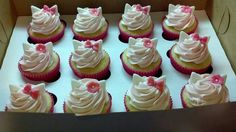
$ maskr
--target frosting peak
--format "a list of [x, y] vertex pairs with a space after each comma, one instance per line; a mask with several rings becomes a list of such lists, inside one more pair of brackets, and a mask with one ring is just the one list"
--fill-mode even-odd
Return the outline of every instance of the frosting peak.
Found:
[[83, 79], [81, 80], [72, 80], [71, 85], [72, 83], [72, 91], [71, 91], [66, 103], [72, 112], [76, 114], [77, 115], [90, 115], [103, 113], [102, 112], [105, 105], [109, 100], [109, 97], [107, 92], [106, 89], [105, 81], [104, 80], [100, 81], [93, 79]]
[[47, 97], [45, 89], [45, 84], [43, 83], [37, 85], [27, 84], [23, 86], [10, 85], [11, 101], [10, 99], [11, 103], [7, 106], [8, 110], [8, 111], [19, 112], [47, 112]]
[[184, 32], [181, 31], [180, 34], [179, 42], [177, 42], [177, 46], [175, 46], [174, 51], [174, 52], [180, 56], [180, 60], [184, 61], [185, 62], [192, 62], [196, 64], [199, 64], [203, 62], [209, 57], [209, 53], [207, 44], [209, 39], [209, 37], [201, 37], [197, 34], [196, 33], [189, 35]]
[[165, 84], [165, 76], [161, 76], [160, 78], [152, 77], [142, 77], [136, 74], [134, 74], [133, 77], [133, 84], [132, 88], [128, 90], [127, 95], [130, 99], [130, 104], [134, 107], [139, 110], [163, 110], [168, 108], [170, 101], [170, 96], [169, 91]]
[[189, 100], [192, 106], [200, 106], [213, 104], [224, 103], [229, 101], [228, 93], [228, 89], [226, 88], [225, 83], [226, 75], [220, 76], [222, 75], [214, 74], [202, 74], [202, 75], [192, 72], [192, 73], [188, 82], [185, 86], [187, 94], [188, 94]]
[[22, 58], [19, 63], [21, 64], [21, 68], [25, 71], [27, 71], [35, 73], [39, 73], [45, 71], [53, 62], [52, 56], [53, 54], [53, 46], [52, 42], [49, 42], [45, 44], [35, 44], [35, 45], [27, 43], [23, 43], [24, 54]]
[[157, 41], [157, 39], [156, 38], [152, 39], [146, 38], [139, 38], [135, 39], [131, 37], [129, 39], [129, 46], [127, 54], [128, 59], [129, 57], [129, 62], [132, 64], [136, 64], [140, 67], [143, 68], [147, 67], [153, 63], [153, 62], [157, 62], [160, 58], [160, 57], [156, 49]]
[[166, 19], [167, 18], [165, 22], [168, 26], [174, 27], [175, 29], [180, 31], [185, 30], [185, 29], [190, 27], [194, 24], [195, 20], [194, 12], [195, 8], [194, 6], [190, 6], [178, 5], [174, 6], [176, 5], [169, 4], [168, 15], [166, 15]]
[[78, 13], [75, 20], [74, 21], [74, 30], [77, 32], [82, 32], [86, 34], [93, 33], [94, 33], [101, 29], [106, 23], [105, 19], [102, 15], [102, 8], [100, 7], [96, 8], [77, 8]]
[[100, 40], [96, 41], [92, 40], [83, 41], [73, 40], [74, 50], [74, 52], [72, 52], [72, 61], [76, 63], [77, 68], [92, 68], [96, 67], [103, 58], [104, 56], [104, 52], [102, 48], [102, 42], [104, 41]]
[[147, 6], [143, 7], [139, 4], [135, 5], [131, 5], [127, 4], [125, 6], [125, 10], [123, 16], [122, 14], [122, 18], [121, 23], [126, 26], [127, 26], [128, 30], [135, 31], [133, 30], [143, 29], [141, 30], [148, 28], [150, 26], [151, 22], [151, 18], [149, 14], [151, 6]]
[[41, 9], [37, 7], [33, 6], [31, 6], [32, 16], [32, 22], [30, 24], [33, 32], [45, 35], [48, 35], [52, 33], [58, 29], [61, 23], [59, 18], [60, 14], [59, 15], [57, 5], [55, 5], [50, 8], [46, 5], [43, 5], [45, 6]]

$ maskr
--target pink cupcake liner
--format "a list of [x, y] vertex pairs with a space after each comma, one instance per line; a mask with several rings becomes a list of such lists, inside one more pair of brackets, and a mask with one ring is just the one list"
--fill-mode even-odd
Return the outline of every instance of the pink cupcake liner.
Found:
[[108, 29], [109, 25], [108, 21], [106, 19], [107, 24], [107, 28], [106, 29], [103, 33], [98, 35], [94, 37], [85, 36], [87, 37], [83, 36], [81, 36], [77, 34], [76, 33], [73, 28], [73, 24], [71, 27], [72, 33], [73, 31], [74, 37], [75, 39], [80, 41], [93, 40], [97, 41], [98, 40], [103, 39], [101, 40], [105, 39], [108, 33]]
[[57, 64], [55, 68], [52, 70], [46, 73], [32, 73], [27, 71], [23, 71], [23, 70], [20, 63], [18, 63], [18, 68], [22, 75], [23, 76], [31, 80], [36, 81], [44, 81], [49, 82], [54, 80], [59, 76], [57, 75], [61, 72], [59, 71], [60, 69], [60, 59], [58, 55], [58, 59], [59, 59]]
[[[124, 100], [124, 107], [125, 105], [126, 112], [130, 112], [130, 111], [127, 106], [126, 101], [126, 95], [125, 93]], [[173, 102], [171, 96], [170, 99], [169, 105], [170, 105], [169, 109], [172, 109], [173, 107]]]
[[152, 28], [151, 31], [145, 34], [141, 35], [132, 35], [125, 32], [120, 28], [119, 23], [118, 22], [118, 26], [120, 33], [120, 37], [123, 41], [128, 42], [129, 38], [129, 37], [138, 38], [150, 38], [152, 35], [154, 27], [154, 24], [152, 24]]
[[[182, 66], [177, 63], [174, 59], [171, 53], [170, 54], [169, 52], [170, 61], [173, 67], [178, 71], [184, 74], [190, 75], [192, 72], [200, 73], [198, 74], [206, 73], [211, 66], [212, 65], [210, 65], [203, 69], [190, 69]], [[171, 50], [169, 51], [171, 52]]]
[[181, 101], [183, 108], [188, 108], [187, 104], [186, 103], [183, 98], [183, 90], [185, 89], [185, 85], [181, 90], [180, 97], [181, 95]]
[[[62, 20], [61, 19], [62, 24], [63, 22], [64, 28], [59, 34], [56, 34], [47, 38], [39, 38], [32, 36], [28, 35], [30, 36], [28, 37], [35, 43], [43, 43], [44, 44], [48, 42], [56, 42], [61, 39], [64, 35], [65, 30], [66, 26], [66, 22]], [[29, 35], [29, 31], [30, 27], [31, 26], [29, 26], [27, 31]]]
[[161, 60], [159, 61], [161, 61], [159, 66], [158, 66], [152, 70], [151, 71], [147, 71], [143, 70], [145, 71], [140, 71], [134, 70], [128, 67], [125, 63], [122, 58], [122, 56], [123, 52], [120, 56], [120, 58], [124, 69], [131, 77], [133, 74], [137, 74], [141, 76], [156, 76], [158, 72], [160, 69], [161, 63], [162, 65], [162, 61], [161, 56], [160, 58]]
[[110, 58], [107, 66], [107, 67], [101, 71], [97, 73], [93, 74], [80, 73], [77, 69], [72, 66], [73, 65], [71, 60], [72, 56], [70, 56], [69, 60], [69, 64], [73, 72], [77, 77], [82, 78], [93, 78], [99, 80], [105, 79], [110, 73], [109, 66], [110, 68]]
[[[163, 33], [166, 39], [170, 40], [174, 40], [179, 38], [179, 33], [172, 32], [165, 28], [164, 23], [164, 21], [166, 17], [163, 17], [162, 22], [162, 27]], [[195, 32], [198, 26], [198, 21], [196, 17], [195, 16], [196, 20], [195, 18], [197, 24], [196, 25], [192, 31], [186, 32], [187, 34], [191, 34]]]
[[[106, 111], [106, 113], [110, 113], [112, 104], [112, 95], [111, 97], [110, 93], [108, 93], [109, 97], [110, 102], [109, 100], [109, 106]], [[65, 109], [66, 105], [65, 107], [66, 103], [65, 101], [63, 104], [63, 109], [64, 113], [67, 113], [66, 108]]]
[[[49, 112], [49, 113], [53, 113], [54, 111], [54, 100], [52, 96], [48, 93], [50, 95], [51, 101], [51, 106]], [[5, 112], [9, 111], [8, 110], [8, 107], [6, 105], [5, 107]]]

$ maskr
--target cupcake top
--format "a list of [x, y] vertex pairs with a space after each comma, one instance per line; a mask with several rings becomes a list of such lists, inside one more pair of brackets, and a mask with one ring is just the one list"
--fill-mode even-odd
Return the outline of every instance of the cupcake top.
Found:
[[187, 28], [191, 27], [195, 22], [196, 21], [195, 18], [194, 13], [195, 7], [193, 6], [177, 5], [176, 6], [171, 4], [169, 4], [168, 15], [166, 15], [166, 20], [165, 22], [167, 26], [175, 27], [173, 28], [180, 31], [187, 29], [185, 28]]
[[47, 96], [48, 94], [45, 90], [45, 84], [43, 83], [37, 85], [27, 84], [26, 84], [22, 86], [12, 85], [8, 86], [10, 87], [10, 95], [11, 93], [10, 100], [10, 104], [7, 105], [7, 111], [16, 112], [40, 112], [40, 113], [44, 112], [48, 112], [47, 100]]
[[180, 34], [179, 42], [177, 42], [177, 46], [175, 46], [174, 51], [174, 53], [178, 54], [180, 56], [180, 60], [181, 60], [184, 62], [191, 62], [197, 64], [199, 64], [203, 62], [208, 58], [210, 54], [209, 53], [207, 44], [208, 44], [209, 37], [202, 37], [200, 36], [196, 33], [189, 35], [184, 32], [181, 31]]
[[152, 64], [153, 62], [157, 62], [160, 58], [160, 56], [156, 49], [157, 41], [157, 39], [156, 38], [152, 39], [146, 38], [139, 38], [135, 39], [131, 37], [129, 39], [129, 46], [127, 50], [127, 55], [129, 63], [134, 64], [135, 66], [135, 64], [142, 68], [145, 68]]
[[139, 110], [163, 110], [168, 108], [169, 106], [170, 100], [170, 96], [169, 91], [166, 85], [165, 80], [165, 76], [161, 76], [160, 78], [152, 77], [142, 77], [136, 74], [134, 74], [133, 77], [133, 84], [131, 88], [131, 89], [128, 90], [127, 95], [130, 99], [130, 104], [135, 108]]
[[69, 96], [66, 101], [66, 104], [72, 112], [79, 116], [82, 115], [89, 115], [100, 114], [102, 113], [105, 106], [109, 101], [109, 96], [106, 90], [105, 80], [100, 81], [93, 79], [82, 79], [80, 80], [72, 80], [71, 85], [72, 83], [72, 89]]
[[151, 6], [150, 5], [148, 6], [143, 7], [139, 4], [135, 5], [131, 5], [127, 4], [125, 6], [125, 10], [123, 16], [122, 14], [122, 18], [121, 23], [126, 26], [128, 30], [132, 31], [140, 29], [144, 30], [145, 29], [149, 27], [152, 21], [150, 16], [149, 14]]
[[52, 55], [53, 57], [53, 46], [52, 42], [49, 42], [45, 44], [35, 44], [23, 43], [23, 46], [24, 54], [22, 58], [19, 62], [23, 71], [28, 71], [34, 73], [39, 73], [45, 71], [47, 67], [49, 67], [53, 62]]
[[222, 75], [214, 74], [202, 74], [202, 75], [192, 72], [192, 73], [189, 80], [188, 79], [188, 84], [185, 85], [185, 90], [189, 100], [187, 101], [193, 106], [201, 106], [215, 104], [224, 103], [229, 101], [229, 96], [227, 87], [225, 85], [226, 75], [220, 76]]
[[55, 5], [50, 8], [46, 5], [43, 5], [45, 6], [41, 9], [37, 7], [33, 6], [31, 6], [32, 16], [32, 22], [30, 24], [31, 28], [33, 32], [45, 35], [48, 35], [52, 33], [59, 28], [59, 27], [61, 23], [59, 18], [60, 14], [59, 15], [57, 5]]
[[74, 30], [77, 32], [82, 32], [86, 34], [93, 33], [94, 33], [101, 29], [106, 23], [105, 19], [102, 15], [102, 8], [100, 7], [96, 8], [77, 8], [78, 13], [75, 20], [74, 21]]
[[72, 52], [72, 56], [71, 60], [77, 64], [77, 68], [92, 68], [96, 67], [103, 58], [104, 56], [104, 52], [105, 52], [102, 48], [102, 42], [104, 41], [100, 40], [96, 41], [92, 40], [83, 41], [73, 40], [74, 50], [74, 52]]

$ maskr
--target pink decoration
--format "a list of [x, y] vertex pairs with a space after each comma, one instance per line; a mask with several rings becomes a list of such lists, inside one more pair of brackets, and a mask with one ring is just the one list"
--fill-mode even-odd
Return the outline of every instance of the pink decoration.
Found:
[[95, 93], [99, 91], [100, 87], [100, 84], [96, 82], [90, 82], [86, 85], [87, 87], [87, 91], [91, 93]]
[[43, 6], [43, 11], [46, 12], [47, 12], [53, 15], [56, 14], [56, 7], [52, 7], [50, 8], [46, 5]]
[[100, 14], [99, 10], [96, 8], [90, 8], [89, 10], [91, 14], [95, 16], [99, 16]]
[[217, 74], [213, 74], [215, 75], [212, 75], [210, 81], [215, 84], [222, 84], [220, 85], [224, 84], [224, 78]]
[[85, 47], [87, 48], [91, 48], [95, 51], [98, 52], [99, 48], [99, 44], [98, 43], [92, 44], [91, 41], [87, 40], [85, 43]]
[[153, 48], [154, 45], [152, 41], [148, 38], [144, 38], [143, 41], [145, 43], [143, 43], [146, 48]]
[[191, 13], [192, 12], [192, 8], [189, 6], [182, 6], [181, 9], [182, 12], [187, 13]]
[[163, 92], [164, 86], [164, 80], [161, 80], [155, 81], [153, 77], [148, 77], [148, 83], [147, 81], [148, 86], [152, 86], [156, 88], [161, 92]]
[[143, 7], [139, 4], [138, 3], [135, 7], [137, 11], [143, 12], [144, 14], [148, 14], [149, 11], [148, 6]]
[[208, 42], [208, 37], [200, 37], [199, 34], [195, 33], [191, 34], [191, 35], [193, 39], [193, 40], [198, 41], [200, 41], [200, 43], [205, 44]]
[[39, 90], [37, 89], [32, 89], [32, 88], [31, 84], [26, 84], [23, 90], [23, 93], [30, 95], [33, 99], [37, 99], [39, 95]]
[[44, 44], [36, 44], [36, 51], [44, 53], [46, 53], [46, 48]]

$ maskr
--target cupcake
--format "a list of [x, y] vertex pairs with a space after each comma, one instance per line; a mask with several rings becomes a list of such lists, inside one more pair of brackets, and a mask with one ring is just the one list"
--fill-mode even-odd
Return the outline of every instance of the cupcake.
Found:
[[132, 87], [128, 90], [124, 98], [124, 103], [127, 111], [145, 111], [164, 110], [168, 110], [172, 108], [172, 100], [168, 89], [165, 82], [165, 76], [162, 76], [158, 78], [150, 76], [148, 77], [142, 77], [136, 74], [134, 74], [133, 77], [133, 83]]
[[160, 69], [160, 68], [162, 61], [161, 57], [156, 49], [157, 41], [157, 39], [156, 38], [152, 39], [146, 38], [139, 38], [135, 39], [133, 38], [129, 38], [129, 47], [122, 53], [120, 57], [121, 57], [122, 64], [125, 70], [129, 75], [133, 75], [135, 73], [141, 76], [153, 76], [157, 75], [157, 74]]
[[24, 54], [22, 58], [20, 60], [18, 64], [18, 67], [22, 75], [23, 76], [31, 80], [36, 81], [44, 81], [48, 82], [53, 81], [58, 78], [58, 75], [60, 75], [59, 68], [60, 70], [60, 60], [59, 55], [55, 52], [53, 50], [53, 46], [52, 42], [49, 42], [45, 44], [38, 44], [32, 45], [34, 44], [25, 43], [23, 44]]
[[173, 46], [169, 52], [169, 55], [171, 63], [176, 70], [182, 73], [187, 74], [191, 74], [191, 72], [202, 73], [208, 72], [211, 67], [211, 58], [210, 53], [209, 53], [207, 44], [208, 44], [209, 37], [202, 37], [195, 33], [190, 35], [186, 34], [185, 32], [181, 32], [179, 42]]
[[102, 114], [109, 113], [111, 108], [112, 103], [112, 99], [110, 94], [106, 91], [106, 85], [104, 80], [100, 81], [99, 81], [95, 79], [91, 79], [85, 78], [87, 79], [76, 80], [72, 80], [71, 85], [72, 83], [72, 89], [69, 96], [64, 103], [64, 112], [67, 113], [73, 113], [77, 115], [77, 116], [90, 115]]
[[45, 6], [41, 9], [37, 7], [33, 6], [31, 6], [32, 16], [32, 20], [28, 28], [28, 34], [30, 39], [35, 43], [40, 43], [55, 42], [62, 38], [63, 37], [66, 25], [67, 24], [63, 21], [60, 21], [60, 15], [58, 12], [58, 10], [57, 5], [55, 5], [50, 8], [46, 5], [43, 5]]
[[110, 66], [110, 58], [107, 52], [103, 49], [102, 50], [102, 45], [103, 41], [101, 40], [96, 41], [92, 40], [82, 41], [73, 40], [74, 50], [71, 55], [69, 59], [69, 63], [72, 70], [77, 77], [82, 78], [92, 78], [100, 80], [102, 79], [106, 79], [110, 74], [109, 68]]
[[119, 21], [119, 25], [118, 25], [120, 33], [120, 39], [125, 42], [128, 42], [129, 38], [129, 37], [138, 38], [147, 38], [151, 37], [153, 31], [154, 25], [149, 14], [151, 6], [147, 6], [143, 7], [139, 4], [135, 5], [131, 5], [127, 4], [125, 6], [125, 10], [121, 20]]
[[193, 72], [190, 77], [187, 84], [182, 88], [181, 93], [181, 98], [182, 104], [184, 108], [190, 108], [199, 106], [203, 106], [217, 104], [225, 103], [229, 102], [229, 95], [227, 87], [225, 85], [226, 75], [222, 76], [217, 74], [198, 74]]
[[198, 21], [194, 14], [195, 7], [193, 6], [176, 5], [176, 6], [169, 4], [168, 14], [166, 16], [163, 20], [162, 24], [163, 34], [166, 39], [171, 40], [178, 39], [179, 37], [180, 32], [183, 31], [187, 33], [188, 34], [194, 33], [196, 30], [198, 26]]
[[46, 91], [45, 90], [45, 84], [43, 83], [37, 85], [27, 84], [26, 84], [22, 86], [10, 85], [10, 94], [11, 94], [10, 98], [10, 102], [6, 107], [5, 111], [10, 112], [23, 112], [42, 113], [52, 113], [54, 109], [54, 104], [56, 103], [53, 98], [51, 93], [49, 93]]
[[102, 8], [100, 7], [96, 8], [77, 8], [78, 13], [75, 20], [74, 19], [74, 23], [72, 26], [72, 31], [74, 34], [74, 38], [81, 41], [92, 40], [96, 40], [103, 39], [107, 36], [108, 28], [108, 24], [102, 14]]

